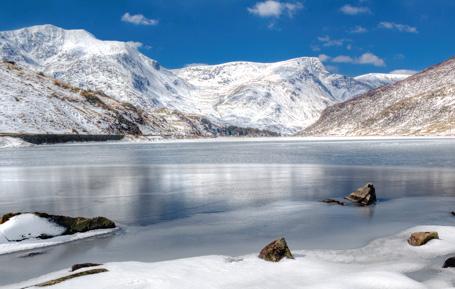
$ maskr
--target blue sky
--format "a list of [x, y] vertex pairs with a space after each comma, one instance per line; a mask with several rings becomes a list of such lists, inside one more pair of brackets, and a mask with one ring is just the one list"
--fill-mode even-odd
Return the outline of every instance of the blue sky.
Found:
[[108, 40], [136, 41], [142, 43], [141, 51], [171, 69], [194, 63], [214, 64], [239, 60], [271, 62], [304, 56], [319, 56], [330, 70], [350, 75], [356, 75], [369, 72], [388, 72], [399, 69], [419, 70], [455, 55], [455, 1], [448, 0], [296, 0], [150, 0], [6, 0], [0, 2], [0, 30], [7, 30], [40, 24], [53, 24], [67, 29], [80, 28], [88, 30], [98, 38]]

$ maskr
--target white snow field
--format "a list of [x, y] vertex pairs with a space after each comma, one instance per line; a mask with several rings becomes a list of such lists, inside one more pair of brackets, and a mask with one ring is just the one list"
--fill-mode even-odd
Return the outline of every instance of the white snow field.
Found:
[[[91, 237], [107, 234], [117, 230], [115, 229], [105, 229], [95, 230], [83, 233], [78, 233], [71, 235], [62, 235], [66, 229], [60, 226], [34, 214], [28, 213], [12, 217], [6, 222], [0, 225], [0, 255], [21, 251], [46, 247]], [[51, 238], [42, 239], [37, 237], [39, 237], [44, 235]]]
[[[454, 269], [442, 269], [443, 256], [455, 252], [455, 226], [418, 226], [389, 237], [378, 239], [359, 249], [341, 250], [309, 250], [293, 251], [296, 260], [285, 259], [278, 263], [272, 263], [261, 260], [254, 254], [239, 257], [217, 256], [206, 256], [153, 263], [125, 262], [101, 265], [110, 272], [76, 278], [53, 286], [58, 289], [68, 288], [101, 289], [153, 289], [157, 288], [164, 289], [213, 289], [217, 288], [232, 289], [242, 288], [273, 289], [291, 288], [332, 289], [437, 289], [451, 288], [455, 278]], [[433, 240], [421, 247], [411, 247], [406, 241], [410, 234], [416, 231], [438, 231], [440, 240]], [[16, 288], [28, 286], [70, 274], [67, 269], [4, 288]]]

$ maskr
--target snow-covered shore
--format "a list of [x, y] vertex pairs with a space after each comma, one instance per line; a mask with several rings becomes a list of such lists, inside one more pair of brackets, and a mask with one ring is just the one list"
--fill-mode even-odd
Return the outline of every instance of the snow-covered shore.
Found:
[[[454, 288], [455, 276], [454, 269], [441, 269], [444, 258], [455, 252], [455, 226], [417, 226], [395, 235], [375, 240], [363, 248], [344, 250], [311, 250], [293, 251], [296, 260], [283, 260], [278, 263], [272, 263], [261, 260], [254, 254], [238, 257], [216, 256], [206, 256], [152, 263], [129, 262], [109, 263], [100, 266], [110, 271], [99, 274], [72, 279], [53, 286], [58, 289], [69, 288], [100, 289], [105, 288], [116, 289], [187, 288], [209, 289], [220, 288], [253, 288], [270, 289], [279, 288], [368, 289], [431, 289]], [[438, 231], [440, 238], [420, 247], [411, 247], [406, 241], [410, 234], [416, 231]], [[6, 286], [4, 288], [20, 288], [68, 275], [68, 268], [18, 284]]]

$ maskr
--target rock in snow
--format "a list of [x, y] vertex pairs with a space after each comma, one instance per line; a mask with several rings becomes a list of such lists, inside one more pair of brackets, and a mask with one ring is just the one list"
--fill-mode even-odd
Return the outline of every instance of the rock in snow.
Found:
[[286, 238], [280, 238], [282, 239], [275, 240], [270, 243], [263, 248], [260, 252], [260, 253], [258, 257], [267, 261], [276, 262], [278, 262], [285, 257], [290, 259], [294, 259], [294, 258], [289, 248], [285, 239]]
[[[385, 78], [378, 82], [364, 77], [357, 79], [328, 72], [317, 58], [307, 57], [274, 63], [236, 62], [211, 66], [193, 66], [176, 70], [169, 70], [139, 52], [136, 43], [98, 40], [91, 34], [83, 30], [66, 30], [50, 25], [40, 25], [17, 30], [0, 32], [0, 58], [15, 62], [19, 65], [69, 84], [73, 87], [89, 91], [100, 91], [113, 99], [100, 98], [110, 106], [128, 104], [141, 110], [141, 114], [151, 120], [135, 120], [135, 112], [123, 113], [118, 111], [122, 117], [136, 124], [145, 134], [195, 135], [214, 134], [210, 127], [236, 127], [260, 129], [283, 134], [291, 134], [304, 128], [318, 119], [321, 111], [329, 105], [346, 100], [380, 85], [397, 81], [397, 76]], [[1, 117], [9, 130], [67, 131], [73, 128], [77, 131], [92, 133], [107, 130], [108, 124], [119, 120], [117, 114], [107, 113], [97, 116], [95, 112], [104, 109], [102, 105], [91, 107], [79, 96], [60, 90], [56, 91], [44, 81], [41, 85], [25, 74], [25, 85], [21, 86], [16, 73], [11, 76], [1, 76], [14, 80], [11, 84], [6, 80], [0, 84], [7, 87], [2, 95], [1, 103], [6, 103], [8, 109], [3, 109]], [[62, 123], [59, 127], [51, 126], [54, 122]], [[193, 127], [198, 127], [199, 133], [191, 131]], [[166, 110], [165, 117], [160, 113], [160, 109]], [[90, 121], [90, 117], [98, 117], [97, 121]], [[212, 124], [206, 126], [203, 119]], [[78, 112], [81, 106], [85, 113]], [[44, 121], [39, 117], [44, 113]]]
[[439, 236], [437, 232], [414, 232], [416, 233], [412, 233], [408, 240], [408, 243], [413, 246], [420, 246], [424, 245], [430, 241], [431, 240], [435, 239], [439, 239]]
[[450, 268], [455, 267], [455, 257], [451, 257], [447, 259], [446, 260], [443, 265], [442, 267], [445, 268]]

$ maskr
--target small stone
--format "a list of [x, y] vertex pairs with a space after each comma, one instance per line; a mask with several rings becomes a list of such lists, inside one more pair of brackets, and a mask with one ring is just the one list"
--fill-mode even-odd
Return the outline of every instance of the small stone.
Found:
[[270, 243], [262, 249], [258, 257], [267, 261], [276, 262], [278, 262], [285, 257], [290, 259], [294, 259], [294, 258], [289, 248], [285, 239], [286, 238], [281, 238]]
[[373, 184], [369, 183], [362, 187], [357, 189], [356, 191], [345, 197], [345, 199], [363, 206], [368, 206], [375, 203], [376, 201], [376, 197], [375, 188]]
[[80, 269], [85, 268], [99, 266], [103, 265], [102, 264], [92, 263], [82, 263], [80, 264], [76, 264], [71, 267], [71, 272], [73, 272]]
[[420, 246], [424, 245], [428, 242], [433, 239], [439, 239], [438, 233], [436, 232], [414, 232], [416, 233], [412, 233], [408, 240], [408, 243], [413, 246]]
[[329, 204], [339, 205], [343, 206], [346, 204], [343, 202], [338, 200], [332, 199], [325, 199], [321, 201], [321, 202]]
[[455, 267], [455, 257], [451, 257], [449, 258], [444, 262], [443, 267], [444, 268]]

